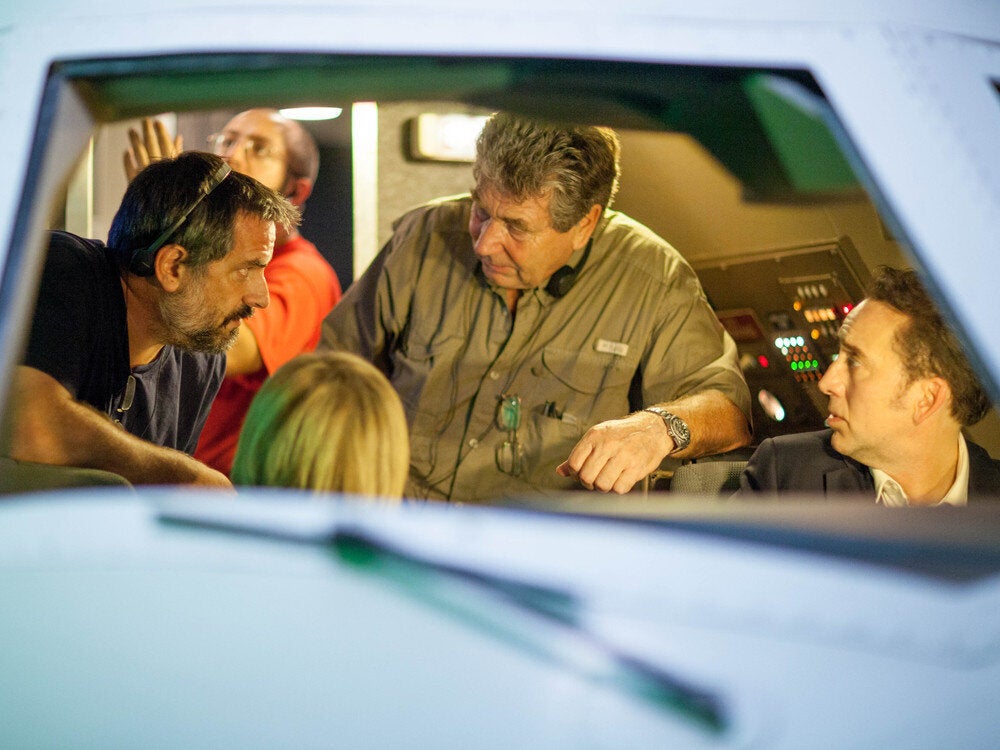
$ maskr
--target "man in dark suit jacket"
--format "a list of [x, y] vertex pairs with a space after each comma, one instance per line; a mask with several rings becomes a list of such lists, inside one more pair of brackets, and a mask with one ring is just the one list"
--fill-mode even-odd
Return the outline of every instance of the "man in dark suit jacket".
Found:
[[[740, 478], [740, 494], [755, 492], [773, 493], [782, 490], [791, 490], [828, 495], [862, 492], [875, 495], [874, 479], [868, 467], [836, 451], [831, 444], [832, 430], [828, 430], [782, 436], [765, 440], [758, 448]], [[970, 441], [966, 441], [969, 459], [968, 497], [1000, 499], [1000, 461], [995, 460], [981, 447]]]
[[914, 272], [883, 268], [875, 280], [871, 294], [848, 315], [840, 330], [840, 352], [819, 383], [820, 390], [829, 397], [828, 430], [765, 440], [751, 458], [741, 478], [741, 493], [792, 491], [834, 494], [864, 492], [886, 506], [966, 504], [970, 498], [1000, 496], [1000, 461], [993, 460], [985, 450], [963, 437], [962, 428], [979, 422], [991, 406], [953, 333], [948, 329]]

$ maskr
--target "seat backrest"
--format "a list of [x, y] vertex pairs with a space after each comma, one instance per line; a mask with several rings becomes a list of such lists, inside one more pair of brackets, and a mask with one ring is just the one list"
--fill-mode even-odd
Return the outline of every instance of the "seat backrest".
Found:
[[102, 470], [51, 465], [13, 460], [8, 457], [0, 457], [0, 493], [18, 493], [80, 487], [105, 486], [120, 486], [131, 487], [130, 482], [120, 475]]
[[728, 495], [739, 489], [739, 480], [743, 470], [747, 464], [747, 460], [713, 460], [683, 464], [675, 470], [670, 482], [670, 492], [717, 495]]

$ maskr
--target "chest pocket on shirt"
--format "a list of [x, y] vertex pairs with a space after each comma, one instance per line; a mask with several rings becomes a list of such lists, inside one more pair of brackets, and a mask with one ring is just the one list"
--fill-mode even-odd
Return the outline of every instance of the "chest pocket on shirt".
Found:
[[638, 366], [638, 359], [634, 357], [620, 356], [588, 350], [581, 351], [547, 348], [542, 353], [542, 362], [545, 371], [536, 374], [552, 377], [579, 394], [594, 394], [604, 390], [623, 388], [626, 393]]
[[541, 365], [531, 369], [540, 381], [534, 399], [550, 401], [562, 412], [562, 416], [553, 418], [542, 413], [539, 405], [533, 409], [525, 439], [532, 482], [541, 487], [550, 486], [553, 468], [564, 460], [588, 427], [601, 421], [625, 415], [628, 411], [628, 392], [639, 360], [601, 352], [547, 348], [542, 351]]
[[431, 483], [440, 479], [442, 471], [437, 469], [439, 443], [455, 415], [454, 403], [459, 394], [459, 372], [454, 363], [467, 350], [466, 339], [458, 336], [428, 338], [412, 333], [404, 349], [397, 350], [393, 356], [392, 384], [401, 397], [410, 430], [411, 473]]
[[411, 424], [416, 426], [420, 412], [430, 412], [438, 415], [450, 403], [454, 378], [453, 366], [464, 344], [464, 337], [454, 336], [424, 340], [412, 334], [404, 349], [397, 350], [393, 358], [392, 384], [400, 395]]

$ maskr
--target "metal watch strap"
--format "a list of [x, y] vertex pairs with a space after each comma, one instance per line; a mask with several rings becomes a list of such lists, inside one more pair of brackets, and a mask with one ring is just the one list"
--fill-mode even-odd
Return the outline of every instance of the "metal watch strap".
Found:
[[683, 419], [661, 407], [652, 406], [642, 410], [652, 413], [662, 418], [669, 434], [675, 444], [671, 454], [684, 450], [690, 443], [690, 430], [687, 424]]

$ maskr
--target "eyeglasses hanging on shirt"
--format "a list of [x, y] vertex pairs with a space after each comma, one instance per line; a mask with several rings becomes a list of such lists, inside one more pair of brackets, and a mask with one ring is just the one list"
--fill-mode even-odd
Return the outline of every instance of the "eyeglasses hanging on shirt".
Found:
[[496, 423], [498, 428], [507, 433], [507, 437], [496, 449], [495, 460], [499, 470], [512, 476], [519, 476], [525, 469], [525, 452], [523, 444], [519, 441], [518, 432], [521, 420], [521, 401], [518, 396], [508, 395], [501, 395], [497, 410]]
[[133, 403], [136, 387], [136, 380], [134, 376], [130, 374], [127, 379], [124, 391], [120, 405], [116, 408], [114, 422], [124, 428], [122, 421], [126, 412], [130, 409]]

